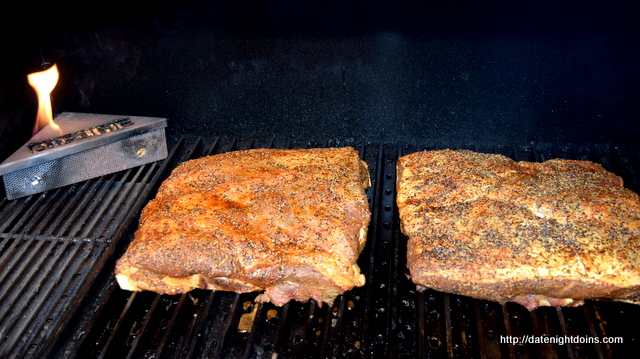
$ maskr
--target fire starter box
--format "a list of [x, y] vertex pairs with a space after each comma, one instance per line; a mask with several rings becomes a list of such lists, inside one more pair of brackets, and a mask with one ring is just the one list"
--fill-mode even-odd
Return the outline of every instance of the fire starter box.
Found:
[[159, 118], [64, 112], [55, 118], [55, 123], [59, 128], [51, 124], [46, 126], [0, 165], [0, 174], [3, 178], [7, 198], [11, 200], [90, 179], [164, 159], [168, 156], [165, 133], [166, 119]]

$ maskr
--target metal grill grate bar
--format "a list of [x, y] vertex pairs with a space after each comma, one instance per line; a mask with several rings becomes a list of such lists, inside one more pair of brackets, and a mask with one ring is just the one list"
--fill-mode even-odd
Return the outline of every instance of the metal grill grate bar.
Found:
[[[38, 315], [45, 317], [49, 315], [55, 304], [54, 294], [55, 290], [62, 292], [62, 288], [67, 287], [73, 278], [82, 275], [78, 271], [87, 258], [91, 256], [94, 248], [85, 246], [81, 244], [71, 245], [72, 241], [64, 241], [60, 244], [56, 241], [48, 241], [52, 244], [43, 252], [61, 254], [53, 258], [42, 255], [36, 260], [32, 258], [40, 249], [45, 242], [39, 241], [33, 250], [29, 251], [30, 255], [24, 260], [32, 264], [30, 274], [20, 282], [19, 288], [14, 287], [9, 293], [13, 296], [4, 302], [13, 304], [7, 323], [14, 323], [11, 335], [15, 339], [6, 343], [8, 350], [13, 351], [24, 332], [37, 316], [27, 316], [23, 319], [18, 320], [29, 307], [40, 308]], [[23, 294], [27, 288], [27, 282], [30, 288], [38, 288], [37, 290], [27, 291], [28, 294]], [[91, 223], [89, 226], [85, 226], [85, 233], [89, 232], [93, 227]], [[20, 295], [24, 298], [17, 305], [15, 298]], [[46, 257], [53, 262], [45, 265], [43, 261]], [[116, 187], [115, 191], [120, 191], [122, 182]], [[61, 278], [61, 281], [53, 281], [49, 278]], [[47, 306], [44, 303], [52, 300], [54, 302]], [[107, 201], [105, 208], [111, 203]], [[100, 251], [105, 248], [95, 248]], [[84, 252], [79, 250], [84, 247]]]

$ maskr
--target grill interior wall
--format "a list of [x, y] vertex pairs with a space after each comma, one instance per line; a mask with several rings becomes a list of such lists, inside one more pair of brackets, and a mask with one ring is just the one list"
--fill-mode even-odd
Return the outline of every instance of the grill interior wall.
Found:
[[[405, 263], [405, 238], [400, 232], [395, 204], [395, 163], [399, 156], [424, 149], [436, 149], [440, 146], [384, 145], [365, 143], [313, 143], [273, 140], [264, 141], [217, 137], [210, 139], [188, 139], [175, 144], [167, 160], [36, 196], [0, 203], [0, 305], [0, 349], [4, 355], [62, 358], [83, 357], [121, 357], [330, 358], [384, 357], [389, 358], [466, 358], [489, 357], [609, 358], [629, 348], [634, 338], [640, 337], [640, 330], [623, 330], [625, 322], [640, 319], [640, 307], [626, 304], [588, 301], [582, 308], [540, 308], [532, 312], [517, 304], [500, 304], [432, 291], [417, 292], [407, 275]], [[167, 296], [148, 292], [135, 293], [119, 290], [112, 273], [113, 265], [130, 240], [141, 207], [173, 167], [184, 160], [210, 154], [257, 147], [293, 148], [338, 146], [353, 145], [369, 165], [373, 186], [367, 190], [372, 214], [368, 241], [358, 263], [367, 277], [367, 285], [352, 290], [339, 297], [333, 306], [291, 302], [282, 307], [252, 303], [256, 293], [243, 294], [198, 290], [182, 295]], [[624, 178], [626, 185], [637, 192], [640, 184], [638, 150], [608, 146], [579, 147], [575, 146], [528, 145], [524, 146], [461, 147], [483, 152], [501, 153], [517, 160], [541, 161], [556, 157], [592, 160]], [[538, 344], [516, 345], [500, 343], [500, 336], [525, 334], [554, 336], [579, 335], [592, 337], [623, 336], [627, 344]]]

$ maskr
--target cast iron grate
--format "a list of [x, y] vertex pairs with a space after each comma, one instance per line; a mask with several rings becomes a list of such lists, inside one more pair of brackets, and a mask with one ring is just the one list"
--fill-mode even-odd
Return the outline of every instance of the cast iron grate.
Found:
[[[510, 358], [613, 358], [635, 346], [640, 334], [638, 329], [628, 330], [625, 323], [640, 320], [640, 307], [626, 304], [588, 301], [582, 308], [541, 308], [531, 312], [516, 304], [503, 305], [434, 291], [417, 292], [406, 275], [404, 237], [400, 232], [395, 205], [395, 163], [399, 156], [424, 149], [437, 149], [442, 146], [383, 145], [363, 142], [347, 143], [313, 143], [272, 140], [264, 141], [217, 137], [210, 139], [180, 140], [173, 148], [167, 160], [25, 199], [0, 202], [0, 347], [5, 357], [98, 358], [126, 357], [213, 358]], [[372, 213], [368, 242], [358, 263], [367, 277], [367, 284], [341, 295], [332, 306], [293, 302], [280, 307], [254, 303], [255, 293], [243, 294], [198, 290], [185, 294], [170, 296], [146, 292], [135, 293], [119, 290], [112, 274], [113, 265], [130, 240], [139, 211], [160, 183], [177, 164], [190, 158], [235, 150], [260, 147], [291, 148], [353, 145], [370, 167], [372, 187], [367, 190]], [[640, 184], [640, 164], [637, 150], [610, 146], [583, 146], [534, 144], [525, 146], [471, 146], [461, 147], [483, 152], [501, 153], [519, 160], [541, 161], [556, 157], [594, 160], [624, 178], [627, 185], [637, 192]], [[625, 344], [538, 344], [516, 345], [499, 342], [502, 336], [524, 334], [542, 336], [623, 337]]]

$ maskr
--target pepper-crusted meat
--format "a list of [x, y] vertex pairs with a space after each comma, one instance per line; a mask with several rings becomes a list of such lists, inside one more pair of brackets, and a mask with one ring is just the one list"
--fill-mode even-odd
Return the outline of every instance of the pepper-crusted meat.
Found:
[[200, 288], [241, 292], [264, 291], [256, 300], [282, 305], [292, 299], [303, 301], [313, 298], [319, 303], [333, 301], [336, 296], [356, 286], [364, 286], [365, 279], [356, 263], [365, 243], [370, 216], [368, 201], [364, 189], [371, 185], [367, 166], [352, 147], [338, 148], [292, 150], [260, 149], [231, 152], [188, 161], [178, 166], [160, 188], [156, 196], [144, 209], [133, 241], [115, 268], [116, 277], [121, 287], [128, 290], [145, 290], [173, 294]]
[[634, 192], [623, 187], [622, 179], [592, 162], [556, 159], [540, 163], [516, 162], [502, 155], [461, 151], [444, 150], [418, 152], [399, 158], [397, 165], [397, 198], [402, 230], [408, 237], [407, 261], [412, 279], [418, 286], [499, 302], [515, 301], [531, 309], [541, 305], [580, 305], [584, 299], [597, 298], [636, 302], [640, 297], [640, 197]]

